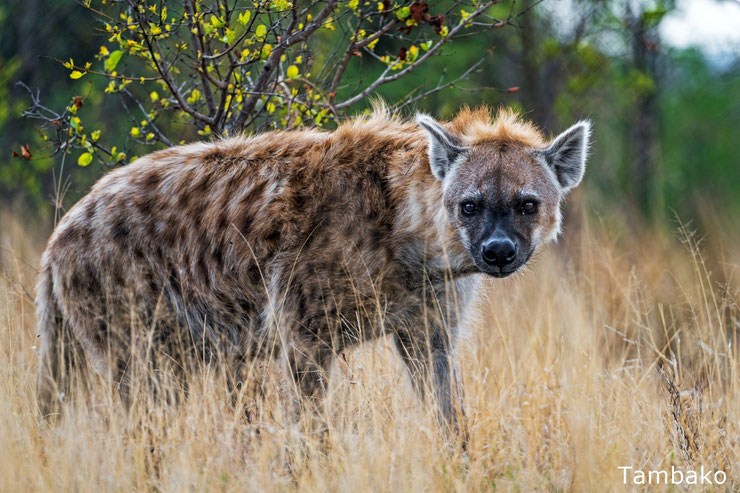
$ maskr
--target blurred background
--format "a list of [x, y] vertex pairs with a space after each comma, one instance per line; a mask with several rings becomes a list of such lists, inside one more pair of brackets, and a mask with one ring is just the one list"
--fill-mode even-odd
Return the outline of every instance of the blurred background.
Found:
[[[740, 123], [740, 2], [728, 0], [679, 0], [675, 1], [619, 0], [585, 1], [546, 0], [539, 2], [502, 2], [490, 8], [491, 15], [503, 18], [510, 12], [521, 12], [514, 23], [455, 39], [441, 54], [399, 80], [382, 86], [373, 93], [394, 104], [440, 77], [461, 74], [483, 54], [484, 62], [455, 85], [420, 99], [402, 109], [408, 115], [418, 108], [443, 118], [452, 117], [462, 104], [510, 105], [518, 108], [549, 133], [560, 132], [580, 117], [595, 121], [593, 152], [583, 191], [572, 201], [597, 214], [620, 214], [628, 224], [674, 227], [676, 216], [701, 228], [706, 219], [701, 212], [709, 207], [732, 220], [740, 214], [740, 165], [737, 153]], [[77, 95], [85, 100], [77, 115], [133, 157], [167, 146], [160, 141], [142, 142], [131, 137], [132, 117], [122, 97], [105, 93], [108, 79], [91, 75], [78, 79], [69, 78], [69, 70], [54, 60], [92, 61], [109, 37], [102, 18], [82, 3], [71, 1], [11, 0], [0, 3], [0, 207], [37, 220], [44, 228], [51, 227], [56, 196], [62, 209], [69, 208], [112, 165], [96, 160], [89, 167], [77, 165], [82, 150], [69, 149], [65, 158], [43, 136], [50, 128], [21, 115], [31, 104], [31, 96], [20, 80], [47, 108], [65, 108]], [[374, 58], [354, 56], [347, 69], [348, 79], [373, 80], [385, 67]], [[403, 46], [403, 40], [383, 37], [374, 52], [396, 54]], [[185, 124], [177, 136], [184, 141], [213, 138]], [[326, 29], [316, 41], [330, 48], [337, 31]], [[347, 109], [344, 114], [358, 114], [370, 104], [365, 99]], [[330, 119], [322, 126], [330, 128], [338, 122]], [[160, 125], [171, 125], [162, 115]]]

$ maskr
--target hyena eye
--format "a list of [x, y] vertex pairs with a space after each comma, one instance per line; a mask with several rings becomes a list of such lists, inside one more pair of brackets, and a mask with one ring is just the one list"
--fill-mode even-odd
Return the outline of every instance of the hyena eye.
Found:
[[537, 204], [535, 201], [527, 200], [529, 201], [524, 201], [521, 206], [521, 209], [523, 213], [527, 214], [531, 214], [537, 211]]
[[474, 214], [477, 210], [477, 206], [472, 202], [466, 202], [462, 204], [462, 210], [463, 214], [468, 215], [468, 216]]

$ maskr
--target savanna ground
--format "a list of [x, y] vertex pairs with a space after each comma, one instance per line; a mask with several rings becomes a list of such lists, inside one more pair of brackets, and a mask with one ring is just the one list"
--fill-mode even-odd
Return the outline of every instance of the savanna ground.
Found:
[[[491, 283], [480, 296], [478, 312], [460, 349], [470, 441], [466, 452], [444, 440], [437, 430], [434, 414], [417, 400], [396, 356], [383, 341], [342, 357], [333, 369], [326, 405], [310, 424], [287, 419], [280, 394], [285, 383], [279, 372], [264, 372], [258, 391], [241, 395], [250, 419], [230, 405], [221, 373], [207, 367], [197, 377], [184, 403], [174, 406], [144, 398], [127, 411], [103, 391], [90, 404], [72, 406], [55, 427], [40, 422], [36, 407], [37, 343], [32, 298], [36, 264], [46, 236], [11, 216], [2, 217], [0, 267], [0, 489], [7, 491], [199, 491], [203, 490], [398, 491], [622, 491], [637, 488], [623, 485], [622, 465], [644, 470], [705, 469], [725, 471], [728, 481], [715, 491], [737, 491], [740, 487], [740, 397], [737, 340], [740, 329], [740, 237], [730, 221], [723, 222], [709, 206], [702, 214], [703, 232], [695, 234], [677, 221], [666, 227], [643, 230], [614, 217], [573, 220], [563, 240], [540, 255], [522, 276]], [[671, 487], [652, 485], [649, 489], [663, 492]]]

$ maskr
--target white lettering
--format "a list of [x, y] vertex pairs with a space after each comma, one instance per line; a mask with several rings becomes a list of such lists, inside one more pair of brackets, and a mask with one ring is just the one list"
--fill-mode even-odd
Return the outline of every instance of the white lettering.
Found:
[[641, 470], [637, 470], [634, 475], [634, 481], [633, 479], [634, 484], [638, 484], [641, 485], [645, 484], [645, 475], [643, 471]]
[[[726, 475], [724, 471], [720, 470], [716, 472], [715, 471], [714, 477], [715, 483], [719, 485], [724, 484], [726, 481]], [[722, 475], [722, 480], [721, 482], [718, 478], [719, 473], [720, 474]]]
[[627, 484], [627, 470], [629, 470], [633, 468], [630, 466], [618, 466], [618, 469], [622, 469], [623, 471], [623, 483], [626, 484]]
[[[671, 483], [674, 484], [680, 484], [684, 481], [683, 472], [679, 470], [676, 470], [674, 466], [672, 465]], [[679, 477], [678, 481], [676, 478], [676, 473], [678, 473]]]
[[[649, 470], [643, 471], [630, 466], [618, 466], [617, 468], [622, 471], [622, 479], [624, 484], [633, 484], [637, 485], [654, 484], [666, 484], [679, 485], [683, 483], [693, 485], [701, 484], [718, 485], [726, 484], [727, 476], [725, 472], [721, 470], [714, 471], [708, 470], [702, 465], [699, 470], [689, 470], [683, 471], [671, 465], [670, 477], [668, 470]], [[631, 478], [628, 478], [628, 471], [631, 471]]]
[[708, 484], [713, 484], [709, 478], [711, 471], [706, 471], [708, 472], [704, 473], [704, 467], [702, 464], [700, 471], [700, 480], [701, 484], [705, 484], [705, 480]]
[[697, 483], [697, 475], [696, 471], [690, 470], [686, 472], [686, 480], [687, 484], [691, 484], [696, 485]]
[[668, 484], [668, 475], [667, 471], [649, 471], [648, 474], [648, 484], [653, 484], [653, 478], [654, 476], [656, 480], [655, 483], [657, 484], [661, 484], [661, 475], [663, 475], [665, 484]]

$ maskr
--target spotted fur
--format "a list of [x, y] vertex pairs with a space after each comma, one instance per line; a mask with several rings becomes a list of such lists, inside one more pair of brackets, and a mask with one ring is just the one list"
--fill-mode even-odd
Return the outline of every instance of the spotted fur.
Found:
[[[306, 130], [265, 134], [183, 146], [155, 152], [106, 175], [60, 221], [42, 258], [37, 297], [39, 330], [42, 340], [39, 399], [45, 413], [58, 400], [73, 352], [95, 372], [124, 382], [134, 327], [155, 327], [154, 345], [167, 352], [171, 338], [185, 334], [194, 347], [226, 347], [238, 362], [257, 357], [284, 357], [304, 394], [321, 393], [325, 371], [335, 355], [362, 342], [388, 334], [392, 336], [420, 392], [430, 384], [445, 422], [454, 422], [458, 404], [454, 352], [460, 318], [475, 289], [475, 274], [485, 270], [475, 256], [476, 232], [461, 223], [458, 202], [470, 192], [499, 205], [527, 188], [541, 195], [543, 213], [534, 224], [518, 227], [540, 244], [558, 231], [561, 190], [548, 163], [546, 139], [530, 124], [522, 122], [512, 113], [502, 113], [492, 122], [487, 110], [463, 110], [456, 119], [443, 125], [427, 117], [421, 125], [390, 116], [381, 109], [372, 116], [345, 123], [333, 132]], [[451, 148], [455, 155], [445, 156], [445, 173], [432, 173], [432, 163]]]

